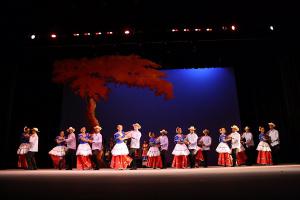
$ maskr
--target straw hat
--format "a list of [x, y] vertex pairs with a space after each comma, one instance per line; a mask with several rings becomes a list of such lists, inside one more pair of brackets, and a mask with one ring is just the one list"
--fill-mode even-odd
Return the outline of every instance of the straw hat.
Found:
[[209, 130], [208, 129], [204, 129], [203, 131], [204, 135], [205, 133], [209, 134]]
[[135, 126], [139, 128], [137, 129], [141, 129], [141, 125], [138, 123], [136, 123], [131, 126]]
[[159, 132], [162, 133], [167, 134], [168, 132], [164, 129], [163, 129]]
[[68, 131], [71, 130], [75, 131], [76, 130], [72, 127], [70, 127], [66, 130]]
[[38, 128], [33, 128], [30, 130], [37, 132], [39, 132]]
[[272, 122], [268, 123], [269, 127], [270, 126], [276, 127], [276, 125]]
[[101, 127], [98, 125], [93, 128], [96, 129], [102, 130], [102, 127]]
[[251, 127], [247, 126], [243, 129], [248, 130], [250, 130], [250, 128]]
[[232, 127], [231, 125], [231, 128], [237, 130], [235, 131], [239, 131], [239, 127], [237, 125], [233, 125]]
[[197, 129], [193, 126], [191, 126], [187, 129], [190, 130], [191, 130], [195, 131]]

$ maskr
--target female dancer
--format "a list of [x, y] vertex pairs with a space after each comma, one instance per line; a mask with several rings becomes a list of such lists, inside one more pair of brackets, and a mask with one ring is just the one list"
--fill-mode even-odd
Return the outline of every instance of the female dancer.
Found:
[[241, 146], [239, 150], [238, 149], [237, 158], [237, 163], [239, 166], [245, 164], [246, 164], [247, 160], [248, 159], [245, 151], [245, 148], [242, 143]]
[[271, 149], [268, 143], [267, 144], [268, 139], [266, 133], [265, 135], [265, 131], [264, 127], [259, 127], [260, 134], [259, 135], [259, 141], [260, 141], [256, 150], [258, 151], [257, 162], [257, 164], [266, 165], [272, 165], [272, 158]]
[[188, 161], [187, 157], [190, 153], [185, 143], [185, 137], [182, 133], [182, 129], [179, 127], [177, 127], [176, 130], [177, 135], [175, 136], [174, 141], [176, 144], [174, 149], [172, 153], [174, 156], [172, 164], [172, 167], [177, 168], [187, 168]]
[[79, 143], [76, 154], [77, 158], [77, 169], [82, 170], [88, 170], [92, 168], [91, 159], [92, 151], [90, 145], [88, 144], [93, 142], [92, 141], [90, 138], [88, 133], [86, 133], [86, 128], [84, 127], [82, 127], [80, 131], [81, 132], [78, 136]]
[[123, 131], [123, 126], [121, 125], [117, 125], [117, 131], [114, 135], [115, 143], [116, 143], [113, 148], [111, 152], [112, 153], [112, 157], [110, 167], [114, 169], [117, 169], [122, 170], [127, 168], [130, 164], [132, 160], [132, 158], [128, 156], [129, 152], [128, 148], [124, 142], [125, 139], [128, 139]]
[[156, 137], [155, 139], [155, 134], [153, 132], [149, 132], [149, 138], [150, 136], [149, 142], [150, 148], [147, 154], [148, 158], [148, 161], [147, 166], [152, 168], [154, 169], [158, 168], [162, 168], [162, 162], [159, 149], [158, 147], [158, 143]]
[[222, 129], [219, 129], [220, 136], [219, 137], [219, 144], [216, 149], [216, 151], [218, 154], [218, 165], [226, 167], [227, 166], [232, 166], [232, 162], [231, 151], [227, 143], [225, 143], [231, 139], [226, 139], [226, 129], [224, 128], [220, 128]]
[[30, 146], [29, 142], [30, 132], [30, 128], [28, 128], [25, 126], [23, 130], [23, 132], [21, 136], [21, 143], [17, 151], [18, 159], [18, 167], [20, 168], [27, 169], [28, 167], [26, 159], [26, 154], [28, 153]]
[[57, 169], [61, 170], [64, 167], [65, 163], [65, 159], [66, 145], [64, 131], [60, 131], [59, 136], [57, 136], [55, 142], [56, 140], [57, 146], [52, 149], [49, 153], [50, 156], [53, 162], [54, 168]]

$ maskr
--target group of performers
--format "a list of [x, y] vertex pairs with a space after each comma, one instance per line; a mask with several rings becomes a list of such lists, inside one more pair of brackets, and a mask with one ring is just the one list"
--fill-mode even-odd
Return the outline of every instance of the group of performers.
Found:
[[[131, 170], [137, 170], [137, 153], [140, 148], [140, 140], [142, 135], [140, 131], [141, 127], [140, 123], [134, 123], [131, 131], [124, 132], [122, 124], [116, 126], [117, 131], [109, 142], [109, 149], [103, 154], [103, 143], [100, 126], [94, 126], [92, 133], [87, 133], [86, 128], [81, 128], [76, 141], [75, 129], [70, 126], [67, 130], [67, 136], [62, 130], [55, 139], [56, 146], [48, 153], [52, 160], [54, 168], [61, 169], [72, 170], [76, 160], [77, 169], [82, 170], [99, 170], [103, 165], [103, 157], [109, 157], [109, 166], [114, 169], [122, 170], [126, 169], [130, 166]], [[211, 149], [212, 139], [209, 135], [210, 131], [207, 128], [202, 131], [203, 135], [200, 138], [196, 133], [196, 128], [192, 126], [188, 128], [189, 133], [185, 135], [180, 127], [176, 127], [176, 134], [174, 138], [175, 146], [172, 152], [173, 157], [172, 168], [194, 168], [199, 166], [208, 167], [208, 163], [209, 153]], [[219, 143], [216, 149], [218, 156], [218, 165], [226, 167], [232, 166], [233, 167], [245, 164], [250, 165], [254, 164], [255, 154], [253, 134], [250, 131], [250, 127], [245, 127], [245, 131], [241, 136], [239, 133], [239, 127], [235, 125], [231, 126], [232, 131], [228, 135], [225, 128], [219, 128]], [[149, 140], [144, 142], [142, 146], [142, 159], [144, 167], [164, 169], [168, 167], [166, 159], [169, 145], [168, 132], [163, 129], [157, 138], [154, 132], [149, 132]], [[264, 127], [259, 127], [259, 143], [256, 149], [257, 151], [256, 163], [262, 165], [270, 165], [278, 163], [279, 143], [279, 134], [275, 127], [275, 123], [268, 123], [270, 130], [266, 133]], [[18, 162], [18, 167], [31, 170], [37, 169], [35, 154], [38, 150], [38, 134], [39, 130], [35, 128], [30, 129], [25, 127], [21, 139], [21, 144], [17, 152], [19, 157]], [[130, 144], [126, 143], [130, 138]]]

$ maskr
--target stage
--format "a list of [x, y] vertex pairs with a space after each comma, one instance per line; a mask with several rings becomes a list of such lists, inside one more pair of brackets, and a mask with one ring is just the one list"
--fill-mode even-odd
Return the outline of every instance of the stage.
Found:
[[41, 169], [36, 171], [12, 170], [4, 170], [0, 171], [1, 191], [1, 196], [9, 196], [10, 198], [51, 199], [89, 199], [93, 198], [102, 199], [166, 199], [191, 199], [191, 197], [199, 199], [204, 198], [220, 198], [223, 196], [230, 199], [249, 199], [281, 197], [285, 198], [290, 197], [297, 200], [300, 196], [299, 190], [300, 180], [300, 165], [281, 165], [277, 166], [257, 166], [229, 168], [216, 167], [189, 169], [168, 169], [164, 170], [158, 169], [154, 170], [150, 169], [145, 169], [117, 171], [110, 169], [102, 169], [98, 171], [79, 171], [75, 170], [71, 171], [62, 171], [50, 169]]

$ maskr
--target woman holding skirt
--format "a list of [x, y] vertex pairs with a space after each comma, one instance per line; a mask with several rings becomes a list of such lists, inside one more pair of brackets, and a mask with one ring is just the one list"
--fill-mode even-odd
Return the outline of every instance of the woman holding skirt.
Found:
[[237, 164], [238, 166], [246, 164], [248, 158], [247, 157], [244, 146], [241, 144], [241, 148], [238, 150], [237, 157]]
[[176, 144], [174, 149], [172, 153], [174, 156], [172, 164], [173, 169], [174, 168], [187, 168], [188, 162], [188, 161], [187, 157], [190, 153], [185, 143], [185, 137], [182, 133], [182, 129], [179, 127], [177, 127], [176, 130], [177, 135], [175, 136], [174, 141]]
[[268, 143], [266, 142], [268, 141], [267, 136], [265, 133], [265, 131], [264, 127], [261, 127], [259, 128], [260, 132], [259, 137], [259, 141], [260, 141], [256, 150], [258, 151], [257, 162], [257, 164], [266, 165], [272, 165], [272, 158], [271, 149]]
[[154, 169], [158, 168], [162, 168], [162, 162], [160, 154], [160, 151], [158, 147], [158, 143], [156, 137], [155, 139], [155, 134], [150, 132], [149, 134], [150, 140], [149, 138], [149, 143], [150, 147], [148, 152], [147, 154], [148, 158], [147, 167], [153, 168]]
[[28, 153], [30, 146], [29, 142], [30, 134], [30, 129], [25, 126], [21, 137], [21, 143], [17, 151], [18, 159], [18, 167], [20, 168], [27, 169], [28, 167], [26, 159], [26, 154]]
[[132, 158], [128, 156], [129, 152], [128, 148], [124, 142], [125, 139], [128, 139], [123, 131], [123, 126], [121, 125], [117, 125], [117, 131], [114, 135], [115, 144], [111, 152], [112, 156], [110, 167], [114, 169], [117, 169], [122, 170], [127, 168], [130, 164], [132, 160]]
[[90, 138], [88, 133], [86, 133], [86, 128], [84, 127], [82, 127], [80, 131], [82, 133], [78, 135], [78, 137], [79, 143], [76, 154], [77, 158], [77, 169], [82, 170], [88, 170], [92, 168], [91, 159], [92, 151], [89, 143], [92, 143], [92, 141]]
[[64, 131], [61, 131], [59, 135], [58, 137], [57, 135], [55, 142], [56, 140], [57, 146], [52, 149], [49, 153], [50, 156], [53, 162], [53, 165], [55, 169], [59, 169], [60, 170], [64, 168], [65, 164], [65, 159], [66, 145]]
[[226, 142], [230, 140], [228, 139], [226, 139], [226, 129], [224, 128], [220, 128], [222, 129], [219, 129], [220, 136], [219, 137], [219, 144], [216, 149], [216, 151], [218, 154], [218, 165], [226, 167], [232, 166], [232, 163], [231, 150]]

